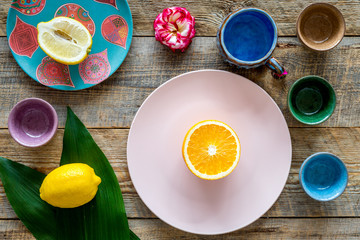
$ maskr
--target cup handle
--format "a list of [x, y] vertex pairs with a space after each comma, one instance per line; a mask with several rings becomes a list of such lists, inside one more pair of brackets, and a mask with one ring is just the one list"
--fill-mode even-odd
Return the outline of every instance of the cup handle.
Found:
[[282, 65], [273, 57], [272, 57], [265, 62], [266, 66], [272, 70], [272, 76], [277, 79], [282, 78], [283, 78], [288, 74]]

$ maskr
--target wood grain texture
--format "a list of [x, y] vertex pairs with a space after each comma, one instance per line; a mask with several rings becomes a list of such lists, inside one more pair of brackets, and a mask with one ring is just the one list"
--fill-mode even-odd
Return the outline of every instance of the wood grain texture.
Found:
[[[277, 201], [274, 205], [265, 215], [265, 217], [360, 217], [360, 171], [358, 157], [360, 154], [360, 128], [290, 128], [290, 133], [292, 137], [293, 153], [291, 170], [287, 183], [282, 193]], [[340, 157], [345, 163], [349, 172], [349, 181], [348, 186], [343, 195], [339, 198], [330, 202], [318, 202], [311, 199], [304, 193], [299, 184], [298, 177], [298, 172], [302, 162], [310, 155], [320, 151], [328, 151]], [[126, 144], [128, 133], [128, 129], [91, 129], [90, 132], [97, 143], [108, 158], [114, 170], [119, 181], [124, 198], [127, 214], [129, 218], [155, 218], [156, 216], [146, 207], [137, 194], [132, 183], [128, 173], [126, 155]], [[9, 134], [7, 130], [0, 130], [0, 156], [2, 156], [24, 164], [35, 169], [42, 172], [47, 173], [58, 166], [61, 154], [63, 131], [62, 129], [57, 132], [54, 139], [48, 145], [35, 149], [26, 148], [16, 144]], [[6, 198], [2, 185], [0, 188], [0, 219], [14, 219], [16, 216]]]
[[[360, 11], [359, 0], [327, 0], [343, 13], [346, 23], [346, 36], [337, 48], [327, 52], [317, 53], [304, 48], [296, 38], [295, 25], [297, 17], [303, 8], [314, 2], [323, 2], [323, 0], [304, 1], [300, 0], [214, 0], [210, 1], [180, 0], [128, 0], [132, 12], [134, 24], [134, 37], [128, 56], [120, 68], [106, 81], [89, 89], [72, 92], [54, 90], [40, 85], [23, 72], [14, 59], [9, 49], [6, 37], [6, 20], [11, 0], [0, 0], [0, 156], [9, 158], [45, 173], [49, 172], [58, 166], [62, 147], [63, 130], [66, 118], [66, 106], [70, 106], [89, 129], [95, 140], [108, 158], [116, 174], [122, 191], [131, 229], [143, 240], [152, 239], [216, 240], [233, 239], [360, 239], [360, 133], [360, 82], [359, 78], [360, 60]], [[126, 147], [129, 128], [136, 113], [147, 96], [163, 83], [179, 74], [200, 69], [217, 69], [229, 71], [246, 77], [264, 89], [277, 103], [289, 125], [293, 149], [292, 164], [286, 185], [278, 200], [264, 216], [247, 227], [229, 234], [217, 236], [205, 236], [190, 234], [174, 228], [159, 220], [147, 207], [136, 192], [128, 172]], [[254, 7], [266, 10], [277, 22], [280, 37], [274, 56], [283, 63], [289, 74], [285, 80], [274, 80], [266, 67], [249, 70], [239, 69], [225, 63], [219, 54], [216, 45], [216, 32], [223, 18], [233, 10], [245, 7]], [[20, 146], [10, 137], [7, 129], [7, 118], [12, 107], [19, 101], [29, 97], [37, 97], [45, 99], [55, 107], [59, 116], [60, 128], [55, 137], [48, 145], [35, 149], [31, 149]], [[334, 87], [337, 97], [336, 110], [329, 120], [318, 126], [309, 127], [298, 122], [291, 116], [287, 108], [286, 95], [292, 83], [297, 79], [307, 75], [318, 75], [327, 79]], [[339, 156], [345, 163], [349, 172], [349, 182], [347, 188], [342, 196], [331, 202], [318, 202], [313, 200], [304, 193], [299, 184], [298, 171], [303, 161], [310, 155], [320, 151], [327, 151]], [[173, 53], [154, 39], [153, 20], [165, 7], [178, 6], [186, 7], [196, 19], [196, 36], [187, 51], [183, 53]], [[2, 185], [0, 182], [0, 239], [34, 239], [32, 235], [17, 218], [7, 199]]]
[[[242, 1], [232, 0], [217, 0], [207, 1], [185, 0], [166, 0], [162, 1], [150, 0], [128, 0], [129, 5], [132, 13], [134, 25], [134, 36], [154, 36], [153, 22], [157, 15], [165, 8], [173, 6], [179, 6], [187, 8], [195, 18], [196, 24], [196, 36], [215, 36], [218, 28], [224, 18], [231, 12], [237, 9], [247, 7], [253, 7], [262, 9], [266, 11], [273, 17], [277, 24], [280, 36], [295, 36], [296, 32], [295, 28], [297, 17], [304, 8], [311, 3], [324, 1], [320, 0], [313, 0], [309, 1], [295, 0], [269, 0], [265, 1], [257, 0], [246, 0]], [[359, 0], [344, 0], [340, 1], [334, 0], [328, 0], [327, 2], [332, 4], [340, 10], [344, 16], [346, 23], [346, 35], [360, 35], [360, 19], [356, 16], [360, 16]], [[11, 2], [10, 0], [0, 0], [0, 36], [6, 36], [6, 18]]]
[[[297, 239], [340, 239], [355, 240], [360, 238], [359, 229], [360, 219], [344, 218], [292, 219], [284, 218], [273, 218], [269, 219], [260, 219], [248, 226], [244, 228], [225, 235], [217, 235], [209, 236], [192, 234], [176, 229], [157, 219], [133, 219], [129, 220], [130, 229], [135, 233], [143, 240], [153, 240], [157, 239], [170, 240], [180, 239], [187, 240], [260, 240]], [[19, 220], [0, 220], [0, 238], [4, 240], [23, 240], [34, 239], [30, 232], [26, 228]], [[357, 227], [348, 227], [352, 225]]]
[[0, 0], [0, 36], [2, 37], [6, 36], [6, 25], [8, 12], [11, 5], [11, 1], [7, 0]]
[[359, 78], [360, 60], [360, 37], [346, 37], [339, 46], [331, 51], [322, 53], [315, 53], [306, 49], [293, 37], [281, 38], [274, 55], [278, 60], [284, 64], [289, 73], [285, 80], [276, 80], [272, 78], [269, 70], [265, 67], [248, 70], [236, 68], [225, 63], [218, 53], [215, 38], [202, 37], [196, 38], [186, 53], [173, 54], [169, 49], [162, 46], [151, 37], [135, 37], [128, 55], [121, 67], [106, 81], [89, 89], [72, 92], [59, 91], [45, 87], [33, 80], [23, 72], [14, 59], [10, 51], [5, 38], [0, 38], [0, 91], [1, 106], [0, 123], [0, 128], [7, 128], [7, 117], [12, 107], [20, 100], [30, 97], [40, 97], [51, 103], [58, 112], [61, 128], [65, 124], [66, 105], [71, 106], [87, 127], [94, 128], [102, 127], [109, 128], [129, 128], [136, 112], [148, 95], [164, 82], [182, 73], [202, 69], [217, 69], [230, 71], [244, 76], [256, 83], [271, 95], [282, 111], [290, 127], [303, 127], [304, 125], [296, 121], [290, 114], [287, 108], [286, 95], [292, 83], [298, 78], [312, 74], [324, 77], [333, 85], [337, 96], [337, 104], [334, 114], [325, 122], [318, 127], [360, 127], [360, 82]]
[[[339, 218], [335, 219], [329, 218], [307, 219], [291, 219], [285, 218], [273, 219], [260, 219], [248, 226], [242, 229], [226, 235], [204, 236], [187, 233], [173, 228], [158, 220], [131, 220], [129, 223], [130, 227], [142, 240], [163, 239], [169, 240], [172, 239], [197, 240], [247, 240], [251, 239], [258, 240], [300, 239], [345, 239], [349, 240], [354, 239], [359, 239], [360, 235], [359, 230], [360, 219], [346, 218], [345, 219]], [[351, 225], [356, 227], [350, 228]]]

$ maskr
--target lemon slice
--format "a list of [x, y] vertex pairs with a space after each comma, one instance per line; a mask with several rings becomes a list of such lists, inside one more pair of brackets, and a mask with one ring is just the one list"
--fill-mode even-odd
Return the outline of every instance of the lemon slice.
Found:
[[86, 27], [79, 22], [73, 19], [65, 17], [57, 17], [47, 22], [41, 22], [37, 25], [38, 35], [38, 42], [40, 47], [45, 53], [56, 61], [68, 65], [74, 65], [79, 63], [83, 61], [91, 50], [92, 42], [92, 38], [89, 32]]

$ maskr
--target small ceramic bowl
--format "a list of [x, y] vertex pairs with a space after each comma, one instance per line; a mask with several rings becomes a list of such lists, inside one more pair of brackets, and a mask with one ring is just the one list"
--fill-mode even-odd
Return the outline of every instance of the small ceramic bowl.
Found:
[[298, 17], [296, 25], [297, 35], [299, 39], [304, 45], [313, 50], [318, 51], [325, 51], [329, 50], [333, 48], [339, 44], [343, 38], [345, 33], [345, 21], [342, 14], [337, 8], [332, 5], [325, 3], [314, 3], [305, 8]]
[[299, 180], [302, 187], [307, 194], [312, 198], [319, 201], [329, 201], [334, 199], [340, 196], [344, 191], [347, 185], [348, 181], [348, 173], [345, 164], [336, 156], [330, 153], [324, 152], [320, 152], [312, 155], [305, 160], [302, 165], [300, 169], [299, 176]]
[[224, 19], [217, 32], [217, 45], [221, 54], [228, 63], [246, 69], [258, 67], [264, 65], [271, 69], [274, 77], [277, 78], [285, 77], [287, 73], [282, 65], [272, 56], [277, 44], [278, 36], [277, 27], [275, 22], [269, 14], [263, 10], [255, 8], [242, 8], [231, 13]]
[[288, 107], [292, 115], [299, 121], [305, 124], [311, 125], [315, 125], [323, 122], [329, 118], [334, 111], [336, 103], [336, 97], [335, 92], [331, 85], [324, 79], [318, 76], [310, 75], [299, 79], [292, 85], [288, 93]]
[[57, 129], [58, 125], [58, 119], [57, 114], [54, 108], [47, 102], [41, 99], [37, 98], [29, 98], [24, 100], [23, 100], [16, 104], [11, 111], [8, 120], [8, 128], [11, 135], [15, 141], [24, 146], [29, 147], [37, 147], [43, 145], [47, 143], [51, 140], [55, 133]]

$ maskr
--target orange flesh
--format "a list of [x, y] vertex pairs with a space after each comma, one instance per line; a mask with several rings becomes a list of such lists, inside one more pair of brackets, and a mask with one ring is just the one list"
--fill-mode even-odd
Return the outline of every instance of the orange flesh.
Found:
[[235, 137], [231, 133], [231, 132], [224, 127], [213, 124], [202, 126], [194, 131], [192, 135], [188, 144], [187, 153], [192, 165], [201, 173], [209, 175], [215, 175], [219, 173], [227, 171], [233, 164], [236, 159], [237, 153], [237, 146]]

